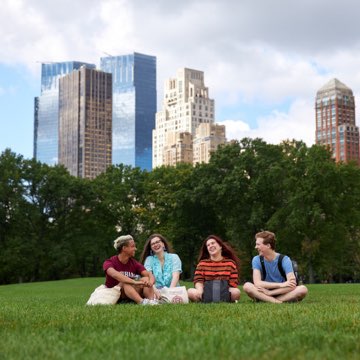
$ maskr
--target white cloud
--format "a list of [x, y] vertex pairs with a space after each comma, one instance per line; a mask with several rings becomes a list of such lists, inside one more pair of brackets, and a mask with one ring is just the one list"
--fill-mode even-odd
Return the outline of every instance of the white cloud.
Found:
[[355, 19], [360, 3], [353, 0], [345, 0], [347, 6], [339, 7], [324, 0], [313, 1], [304, 0], [300, 3], [279, 0], [270, 4], [268, 0], [249, 2], [230, 0], [223, 2], [209, 0], [173, 2], [170, 7], [168, 1], [126, 0], [54, 0], [50, 2], [45, 0], [4, 0], [0, 17], [0, 61], [8, 64], [23, 63], [33, 70], [39, 71], [40, 67], [35, 61], [53, 61], [78, 60], [98, 63], [105, 52], [115, 55], [138, 51], [158, 56], [159, 96], [165, 78], [174, 75], [178, 67], [192, 67], [205, 71], [211, 94], [224, 98], [229, 103], [236, 103], [240, 97], [251, 102], [255, 98], [270, 102], [279, 102], [286, 96], [305, 96], [328, 80], [328, 74], [319, 74], [317, 64], [331, 74], [344, 74], [346, 80], [351, 72], [357, 80], [355, 85], [360, 87], [360, 74], [357, 68], [360, 42], [357, 36], [360, 30], [359, 22]]
[[[289, 97], [298, 96], [306, 96], [310, 93], [316, 90], [318, 85], [325, 81], [317, 72], [311, 62], [300, 58], [294, 58], [273, 49], [265, 49], [258, 46], [245, 46], [240, 49], [236, 58], [226, 61], [221, 59], [213, 65], [210, 64], [207, 78], [209, 83], [217, 95], [226, 94], [226, 102], [229, 104], [237, 102], [240, 98], [249, 103], [257, 101], [278, 103]], [[241, 58], [247, 59], [238, 63], [234, 60]]]
[[[21, 0], [6, 0], [3, 4], [0, 19], [0, 57], [2, 62], [6, 64], [24, 64], [32, 71], [40, 71], [38, 62], [76, 60], [82, 60], [91, 62], [99, 58], [100, 54], [95, 54], [98, 49], [94, 46], [97, 39], [95, 34], [105, 27], [99, 16], [102, 12], [99, 3], [93, 0], [86, 1], [71, 1], [67, 0], [47, 2], [42, 0], [34, 0], [29, 3]], [[101, 2], [103, 7], [110, 2]]]
[[314, 104], [304, 99], [299, 99], [292, 103], [288, 113], [282, 112], [275, 110], [269, 115], [257, 119], [257, 127], [251, 129], [245, 121], [237, 120], [225, 120], [218, 123], [226, 126], [226, 135], [228, 140], [237, 139], [239, 140], [245, 137], [256, 138], [263, 138], [267, 143], [277, 144], [284, 140], [290, 139], [303, 140], [307, 145], [311, 145], [314, 143], [315, 131], [314, 111], [313, 110]]
[[[356, 0], [344, 0], [341, 5], [327, 0], [277, 1], [264, 0], [250, 1], [228, 0], [224, 1], [212, 0], [152, 1], [144, 0], [3, 0], [0, 15], [0, 63], [25, 65], [34, 75], [34, 81], [39, 81], [40, 65], [36, 62], [75, 60], [98, 63], [104, 52], [114, 55], [126, 54], [135, 51], [157, 56], [158, 66], [158, 88], [159, 104], [162, 103], [163, 83], [166, 78], [175, 75], [178, 67], [189, 67], [204, 71], [206, 84], [209, 88], [211, 97], [215, 99], [217, 113], [227, 114], [229, 120], [222, 121], [227, 125], [227, 134], [239, 138], [246, 136], [259, 136], [270, 142], [277, 142], [285, 138], [301, 138], [309, 144], [313, 143], [314, 131], [314, 100], [317, 90], [331, 78], [336, 77], [350, 87], [356, 94], [360, 94], [360, 47], [358, 14], [360, 10], [360, 2]], [[251, 118], [241, 108], [245, 105], [254, 109], [267, 107], [268, 114]], [[292, 101], [288, 111], [284, 111], [282, 105]]]
[[222, 121], [216, 122], [221, 125], [225, 125], [226, 129], [226, 136], [228, 141], [235, 139], [239, 140], [247, 136], [247, 135], [251, 130], [249, 124], [243, 121], [239, 120], [226, 120]]
[[136, 46], [136, 42], [134, 36], [134, 31], [133, 22], [134, 24], [132, 7], [127, 4], [127, 1], [111, 0], [101, 2], [98, 18], [93, 20], [100, 21], [102, 26], [98, 28], [97, 32], [95, 32], [91, 40], [91, 44], [97, 49], [97, 53], [101, 56], [107, 56], [105, 53], [113, 55], [117, 55], [119, 54], [133, 52]]

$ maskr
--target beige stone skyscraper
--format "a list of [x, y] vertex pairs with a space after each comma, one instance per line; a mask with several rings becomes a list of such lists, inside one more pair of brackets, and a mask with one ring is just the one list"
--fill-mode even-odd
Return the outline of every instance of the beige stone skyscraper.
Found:
[[[165, 83], [165, 89], [163, 107], [156, 115], [156, 127], [153, 131], [153, 168], [163, 165], [175, 165], [174, 160], [174, 156], [170, 156], [170, 149], [173, 149], [172, 154], [176, 149], [185, 148], [190, 149], [189, 139], [189, 135], [178, 135], [182, 133], [190, 134], [193, 139], [198, 126], [203, 123], [210, 124], [214, 124], [214, 100], [209, 98], [209, 93], [204, 81], [204, 72], [187, 68], [183, 68], [178, 70], [175, 78], [168, 79]], [[193, 156], [190, 156], [188, 151], [183, 151], [182, 157], [178, 150], [176, 158], [183, 162], [193, 162]]]
[[187, 132], [170, 132], [167, 137], [166, 144], [163, 149], [163, 165], [175, 166], [176, 164], [181, 162], [188, 163], [193, 163], [193, 150], [192, 137], [191, 133]]
[[101, 173], [105, 171], [107, 167], [111, 165], [112, 147], [112, 75], [98, 70], [82, 67], [78, 70], [75, 70], [59, 80], [59, 163], [64, 165], [69, 171], [71, 175], [86, 178], [94, 178]]
[[334, 78], [317, 91], [315, 107], [316, 111], [316, 144], [329, 146], [336, 161], [341, 161], [346, 162], [353, 160], [359, 163], [359, 130], [355, 122], [355, 102], [352, 90], [335, 78]]
[[208, 163], [210, 159], [212, 153], [221, 145], [225, 144], [226, 140], [225, 133], [225, 125], [220, 125], [216, 124], [202, 123], [197, 127], [194, 139], [193, 140], [193, 163]]

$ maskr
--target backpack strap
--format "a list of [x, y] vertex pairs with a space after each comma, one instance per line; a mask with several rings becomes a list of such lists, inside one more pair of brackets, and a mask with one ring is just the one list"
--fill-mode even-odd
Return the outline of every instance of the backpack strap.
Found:
[[[278, 269], [282, 277], [286, 280], [287, 278], [284, 270], [282, 264], [283, 259], [285, 255], [281, 254], [279, 254], [278, 263]], [[266, 277], [266, 270], [264, 262], [264, 257], [262, 256], [260, 256], [260, 261], [262, 269], [261, 274], [261, 280], [264, 281]]]
[[264, 257], [262, 256], [260, 256], [260, 261], [262, 269], [261, 274], [261, 280], [264, 281], [266, 277], [266, 271], [264, 261]]
[[286, 276], [285, 272], [283, 268], [282, 263], [284, 256], [283, 254], [280, 254], [278, 260], [278, 269], [281, 275], [285, 280], [287, 279]]

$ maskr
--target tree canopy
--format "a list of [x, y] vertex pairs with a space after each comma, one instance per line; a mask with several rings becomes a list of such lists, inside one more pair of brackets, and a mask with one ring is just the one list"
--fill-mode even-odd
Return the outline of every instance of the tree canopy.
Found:
[[153, 233], [161, 233], [170, 241], [183, 262], [183, 279], [191, 279], [201, 243], [209, 234], [216, 234], [233, 245], [241, 260], [241, 281], [251, 280], [251, 259], [254, 255], [254, 235], [264, 229], [275, 231], [277, 238], [277, 250], [297, 260], [301, 274], [306, 282], [360, 281], [360, 168], [355, 164], [334, 163], [327, 148], [315, 145], [308, 147], [304, 142], [288, 141], [275, 146], [262, 140], [245, 138], [222, 147], [213, 153], [209, 164], [179, 164], [175, 167], [161, 167], [149, 172], [123, 165], [113, 166], [93, 180], [72, 177], [62, 165], [50, 166], [23, 157], [6, 149], [0, 156], [0, 284], [8, 283], [103, 275], [102, 262], [113, 254], [112, 241], [121, 234], [132, 234], [136, 240], [139, 254], [148, 236]]

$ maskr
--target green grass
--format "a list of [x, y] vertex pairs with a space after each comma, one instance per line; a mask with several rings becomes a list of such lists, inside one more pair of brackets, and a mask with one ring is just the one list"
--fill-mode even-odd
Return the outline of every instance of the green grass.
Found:
[[50, 282], [0, 286], [0, 359], [174, 359], [357, 359], [360, 352], [360, 284], [311, 285], [309, 295], [302, 303], [277, 305], [251, 302], [243, 293], [239, 304], [197, 304], [152, 306], [144, 307], [131, 304], [111, 306], [95, 306], [89, 307], [84, 305], [93, 289], [104, 281], [101, 277]]

